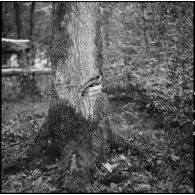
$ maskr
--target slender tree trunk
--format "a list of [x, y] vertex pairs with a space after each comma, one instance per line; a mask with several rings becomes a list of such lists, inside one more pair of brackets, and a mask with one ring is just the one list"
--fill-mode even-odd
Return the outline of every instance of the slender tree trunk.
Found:
[[14, 3], [15, 13], [15, 20], [17, 31], [17, 38], [19, 39], [23, 38], [22, 30], [21, 21], [21, 11], [19, 2], [12, 2]]
[[[40, 90], [37, 88], [34, 73], [30, 78], [29, 75], [22, 75], [19, 77], [18, 78], [18, 82], [20, 83], [20, 87], [21, 93], [20, 92], [21, 98], [22, 98], [26, 96], [30, 96], [35, 95], [40, 96]], [[17, 33], [17, 38], [20, 39], [24, 39], [25, 37], [24, 25], [22, 23], [22, 6], [21, 2], [12, 2], [14, 3], [15, 13], [15, 18]], [[26, 69], [29, 68], [30, 63], [26, 52], [27, 51], [23, 50], [22, 51], [18, 53], [17, 58], [18, 63], [20, 68]], [[32, 39], [33, 25], [33, 14], [34, 10], [35, 2], [32, 2], [31, 6], [30, 17], [30, 28], [29, 37], [30, 41]], [[31, 50], [33, 54], [33, 51], [34, 49], [33, 44]]]
[[63, 182], [66, 191], [73, 192], [85, 191], [85, 184], [93, 180], [93, 171], [107, 160], [107, 154], [110, 150], [111, 134], [107, 113], [108, 113], [108, 107], [107, 96], [101, 92], [101, 79], [100, 70], [102, 67], [102, 59], [101, 55], [102, 45], [100, 26], [99, 3], [95, 2], [59, 2], [53, 4], [53, 36], [50, 50], [52, 66], [52, 94], [50, 106], [48, 114], [41, 128], [40, 133], [36, 140], [36, 144], [31, 152], [33, 156], [41, 158], [41, 164], [52, 163], [56, 158], [60, 158], [60, 168], [65, 175]]
[[145, 41], [147, 49], [149, 47], [148, 42], [147, 36], [146, 33], [147, 30], [146, 29], [145, 19], [144, 10], [144, 6], [141, 6], [142, 11], [141, 9], [142, 13], [143, 27], [143, 28], [144, 39]]
[[[17, 38], [20, 39], [24, 39], [24, 34], [22, 25], [21, 14], [22, 12], [20, 2], [13, 2], [15, 10], [15, 20], [17, 32]], [[21, 51], [23, 52], [18, 53], [17, 57], [18, 59], [18, 63], [21, 68], [23, 68], [27, 67], [27, 57], [25, 51]]]
[[28, 58], [28, 62], [30, 66], [34, 66], [35, 56], [35, 49], [33, 41], [33, 29], [34, 25], [33, 20], [34, 15], [35, 3], [37, 2], [33, 2], [31, 3], [30, 14], [30, 20], [29, 35], [29, 39], [31, 42], [31, 46], [30, 57]]
[[29, 36], [29, 40], [32, 40], [33, 28], [33, 19], [35, 4], [35, 2], [33, 2], [31, 3], [30, 14], [30, 25]]

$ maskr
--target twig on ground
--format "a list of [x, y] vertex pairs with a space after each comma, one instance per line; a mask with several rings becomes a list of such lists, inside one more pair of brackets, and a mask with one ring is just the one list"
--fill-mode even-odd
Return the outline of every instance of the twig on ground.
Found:
[[12, 147], [20, 144], [30, 140], [31, 139], [35, 139], [37, 137], [33, 137], [29, 138], [20, 142], [10, 145], [4, 148], [1, 149], [4, 150], [10, 147]]

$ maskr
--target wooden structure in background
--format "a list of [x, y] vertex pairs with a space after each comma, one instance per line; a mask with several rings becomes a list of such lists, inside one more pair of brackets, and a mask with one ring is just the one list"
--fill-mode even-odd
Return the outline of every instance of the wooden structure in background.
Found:
[[30, 68], [29, 69], [15, 68], [12, 68], [8, 69], [2, 69], [1, 71], [1, 75], [4, 77], [9, 77], [13, 76], [26, 75], [30, 74], [41, 75], [47, 75], [51, 74], [51, 70], [52, 72], [51, 68], [38, 69], [34, 69]]
[[[23, 54], [27, 54], [29, 53], [31, 49], [31, 45], [30, 40], [23, 40], [11, 39], [3, 38], [1, 39], [2, 49], [2, 62], [1, 60], [2, 67], [8, 68], [6, 67], [12, 67], [12, 65], [9, 60], [14, 55], [16, 55], [16, 61], [17, 62], [18, 56], [18, 55]], [[17, 63], [16, 66], [18, 66]]]

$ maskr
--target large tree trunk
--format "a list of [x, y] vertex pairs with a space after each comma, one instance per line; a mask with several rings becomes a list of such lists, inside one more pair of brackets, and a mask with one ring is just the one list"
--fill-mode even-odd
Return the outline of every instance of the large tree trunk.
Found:
[[107, 154], [110, 149], [111, 137], [111, 132], [107, 115], [108, 111], [108, 107], [107, 96], [101, 92], [101, 76], [102, 60], [101, 55], [102, 45], [100, 25], [99, 3], [95, 2], [59, 2], [53, 4], [53, 37], [50, 50], [52, 66], [52, 94], [49, 112], [42, 125], [40, 133], [36, 140], [36, 144], [32, 151], [32, 155], [40, 158], [42, 164], [55, 162], [56, 157], [60, 159], [61, 169], [65, 175], [63, 182], [66, 190], [73, 192], [80, 191], [85, 191], [85, 183], [92, 181], [93, 171], [107, 160]]

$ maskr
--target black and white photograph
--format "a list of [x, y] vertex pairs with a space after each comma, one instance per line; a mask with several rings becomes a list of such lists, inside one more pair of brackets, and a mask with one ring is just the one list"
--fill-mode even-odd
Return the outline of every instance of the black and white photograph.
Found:
[[74, 193], [97, 194], [194, 194], [194, 185], [193, 147], [195, 133], [193, 128], [195, 124], [193, 101], [194, 94], [193, 45], [194, 28], [193, 24], [194, 2], [190, 1], [1, 1], [1, 10], [1, 103], [1, 194], [47, 194], [52, 193], [59, 194]]

